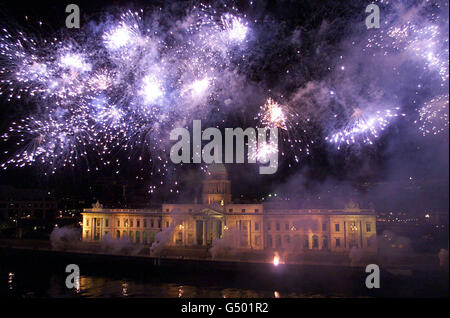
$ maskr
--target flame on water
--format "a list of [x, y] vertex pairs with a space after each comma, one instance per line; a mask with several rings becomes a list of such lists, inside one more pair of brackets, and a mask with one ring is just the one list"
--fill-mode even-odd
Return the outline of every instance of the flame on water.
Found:
[[280, 258], [277, 252], [274, 256], [273, 260], [273, 264], [274, 266], [278, 266], [280, 262]]

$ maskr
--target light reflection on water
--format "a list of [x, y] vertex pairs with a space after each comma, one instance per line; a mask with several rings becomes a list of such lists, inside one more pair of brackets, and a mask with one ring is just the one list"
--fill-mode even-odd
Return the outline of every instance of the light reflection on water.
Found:
[[225, 298], [247, 298], [270, 297], [297, 297], [302, 297], [294, 293], [282, 295], [278, 292], [272, 291], [260, 291], [244, 289], [211, 287], [200, 287], [196, 286], [171, 283], [144, 283], [132, 281], [127, 281], [91, 276], [80, 276], [80, 291], [79, 295], [82, 297], [150, 297], [173, 298], [193, 298], [202, 297]]
[[28, 298], [43, 297], [84, 297], [88, 298], [111, 297], [147, 297], [170, 298], [231, 298], [286, 297], [324, 297], [321, 295], [310, 295], [291, 293], [283, 293], [273, 290], [257, 290], [234, 288], [224, 288], [212, 286], [196, 286], [183, 284], [158, 282], [142, 282], [130, 279], [125, 280], [91, 275], [80, 275], [79, 288], [69, 289], [65, 288], [65, 277], [62, 275], [51, 274], [47, 277], [35, 281], [31, 280], [25, 275], [18, 273], [7, 273], [5, 276], [2, 272], [2, 278], [3, 282], [0, 285], [0, 295], [9, 296], [15, 296]]

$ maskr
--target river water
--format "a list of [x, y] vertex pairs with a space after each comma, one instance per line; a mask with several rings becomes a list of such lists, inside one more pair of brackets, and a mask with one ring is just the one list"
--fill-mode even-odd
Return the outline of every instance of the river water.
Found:
[[67, 275], [65, 271], [66, 262], [59, 262], [52, 258], [35, 257], [19, 258], [8, 256], [0, 257], [0, 296], [8, 296], [25, 298], [70, 297], [122, 297], [195, 298], [199, 297], [228, 298], [278, 297], [283, 298], [308, 297], [448, 297], [448, 272], [416, 272], [394, 273], [381, 269], [381, 288], [377, 290], [369, 290], [365, 285], [366, 272], [352, 271], [348, 274], [330, 274], [334, 268], [319, 270], [310, 269], [301, 275], [294, 281], [286, 277], [264, 279], [260, 274], [250, 277], [249, 273], [215, 274], [199, 270], [195, 272], [178, 270], [169, 272], [164, 270], [156, 271], [146, 265], [132, 268], [125, 264], [103, 263], [80, 266], [80, 283], [78, 289], [67, 289], [65, 282]]

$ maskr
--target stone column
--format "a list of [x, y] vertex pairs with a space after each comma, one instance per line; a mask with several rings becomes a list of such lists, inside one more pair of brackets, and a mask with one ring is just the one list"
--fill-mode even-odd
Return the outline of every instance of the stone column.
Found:
[[205, 219], [203, 222], [203, 240], [202, 245], [204, 246], [206, 245], [207, 233], [206, 235], [207, 227], [207, 222]]

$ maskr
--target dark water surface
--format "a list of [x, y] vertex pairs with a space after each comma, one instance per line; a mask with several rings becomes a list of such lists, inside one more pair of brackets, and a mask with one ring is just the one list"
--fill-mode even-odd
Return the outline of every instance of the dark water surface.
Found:
[[[255, 271], [233, 271], [229, 272], [215, 269], [207, 270], [194, 264], [187, 268], [185, 263], [181, 261], [170, 268], [162, 266], [158, 268], [146, 263], [135, 265], [125, 262], [116, 262], [108, 259], [98, 262], [95, 256], [80, 263], [73, 259], [54, 257], [52, 253], [44, 256], [34, 253], [26, 256], [6, 254], [0, 254], [0, 296], [6, 296], [26, 298], [69, 297], [151, 297], [168, 298], [179, 297], [194, 298], [198, 297], [231, 298], [276, 297], [286, 298], [303, 297], [448, 297], [448, 272], [440, 271], [425, 272], [401, 271], [397, 273], [381, 269], [381, 289], [366, 289], [365, 282], [366, 274], [362, 268], [339, 269], [332, 266], [314, 266], [294, 268], [294, 272], [282, 273], [283, 267], [276, 268], [269, 264], [263, 265], [255, 265]], [[71, 263], [79, 264], [81, 273], [79, 289], [68, 289], [65, 285], [66, 276], [65, 267]]]

